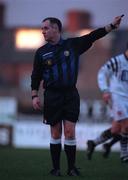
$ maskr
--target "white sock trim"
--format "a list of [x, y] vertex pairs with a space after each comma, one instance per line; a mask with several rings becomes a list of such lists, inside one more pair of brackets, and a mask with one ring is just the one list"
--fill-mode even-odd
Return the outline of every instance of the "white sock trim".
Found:
[[61, 139], [59, 138], [60, 139], [55, 139], [51, 137], [50, 142], [52, 144], [61, 144]]
[[65, 145], [73, 146], [76, 145], [76, 139], [71, 139], [73, 140], [69, 139], [65, 139], [64, 142]]

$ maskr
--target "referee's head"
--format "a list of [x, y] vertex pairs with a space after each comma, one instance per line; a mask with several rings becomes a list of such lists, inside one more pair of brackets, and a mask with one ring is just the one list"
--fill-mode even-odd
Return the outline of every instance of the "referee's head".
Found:
[[61, 21], [57, 18], [53, 17], [49, 17], [45, 18], [42, 22], [44, 22], [48, 20], [49, 20], [51, 24], [56, 24], [58, 27], [60, 33], [62, 30], [62, 25]]
[[54, 17], [49, 17], [45, 18], [42, 22], [42, 28], [41, 26], [43, 36], [44, 36], [45, 41], [46, 41], [51, 44], [55, 44], [54, 45], [58, 43], [60, 41], [61, 37], [62, 25], [60, 20]]

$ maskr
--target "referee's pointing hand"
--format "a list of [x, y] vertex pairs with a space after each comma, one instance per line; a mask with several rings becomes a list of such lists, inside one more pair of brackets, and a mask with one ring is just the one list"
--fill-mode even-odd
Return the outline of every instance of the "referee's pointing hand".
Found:
[[115, 25], [115, 28], [118, 28], [121, 22], [122, 18], [124, 15], [123, 14], [120, 16], [115, 17], [113, 22], [112, 23], [114, 27]]

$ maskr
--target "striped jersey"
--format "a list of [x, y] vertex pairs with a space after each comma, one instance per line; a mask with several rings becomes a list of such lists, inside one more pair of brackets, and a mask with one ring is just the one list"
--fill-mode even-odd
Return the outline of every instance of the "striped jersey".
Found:
[[76, 85], [78, 73], [79, 63], [79, 56], [91, 47], [93, 42], [100, 38], [101, 38], [107, 34], [105, 28], [100, 28], [98, 29], [93, 31], [87, 35], [81, 36], [82, 37], [69, 38], [65, 40], [61, 38], [59, 42], [57, 44], [53, 45], [49, 43], [48, 43], [41, 47], [36, 51], [35, 56], [31, 78], [31, 86], [32, 90], [38, 90], [40, 83], [41, 80], [43, 80], [43, 85], [45, 89], [48, 88], [62, 88], [67, 87], [65, 88], [73, 87]]
[[98, 73], [98, 84], [101, 91], [105, 91], [105, 90], [110, 92], [118, 94], [124, 96], [128, 97], [128, 59], [124, 53], [117, 56], [113, 57], [104, 64], [100, 69]]

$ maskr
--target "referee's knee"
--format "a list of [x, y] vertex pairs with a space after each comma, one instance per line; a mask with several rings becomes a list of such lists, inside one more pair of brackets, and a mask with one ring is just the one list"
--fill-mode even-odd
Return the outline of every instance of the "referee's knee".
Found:
[[65, 138], [68, 139], [74, 139], [75, 137], [75, 131], [70, 131], [70, 129], [69, 129], [65, 131]]
[[60, 139], [61, 138], [61, 134], [57, 132], [55, 132], [51, 134], [51, 137], [54, 139]]

